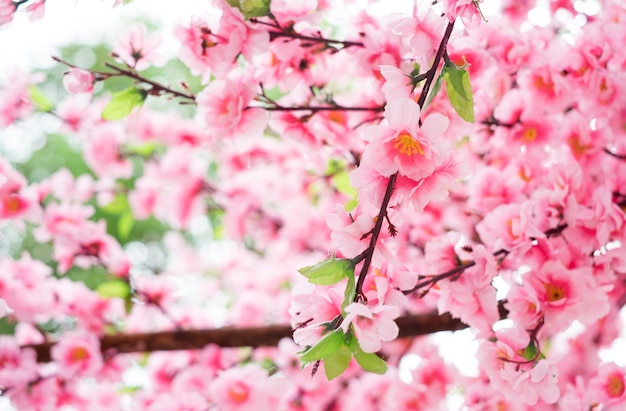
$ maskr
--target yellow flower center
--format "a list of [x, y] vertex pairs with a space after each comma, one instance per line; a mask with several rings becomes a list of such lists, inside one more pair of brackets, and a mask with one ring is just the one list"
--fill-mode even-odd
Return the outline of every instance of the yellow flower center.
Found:
[[522, 137], [522, 139], [528, 142], [534, 141], [536, 138], [538, 133], [535, 127], [529, 127], [531, 128], [526, 129]]
[[566, 291], [564, 286], [556, 284], [551, 283], [549, 284], [543, 284], [546, 292], [546, 297], [549, 302], [555, 302], [560, 300], [566, 297]]
[[7, 212], [12, 215], [12, 214], [16, 214], [20, 209], [21, 203], [18, 197], [14, 195], [7, 197], [4, 200], [4, 205]]
[[584, 155], [591, 147], [590, 145], [586, 145], [581, 143], [580, 138], [580, 136], [575, 134], [570, 137], [568, 142], [571, 150], [575, 157], [579, 158], [580, 157]]
[[77, 347], [72, 350], [70, 357], [72, 363], [75, 363], [80, 362], [88, 358], [89, 354], [86, 348], [82, 347]]
[[614, 373], [609, 376], [606, 387], [609, 396], [613, 398], [617, 398], [622, 396], [626, 390], [623, 377], [618, 373]]
[[347, 118], [344, 112], [338, 111], [330, 111], [329, 114], [329, 119], [335, 123], [343, 125], [346, 125], [347, 121]]
[[398, 150], [400, 154], [403, 154], [409, 156], [416, 154], [424, 155], [424, 151], [420, 143], [416, 140], [407, 132], [403, 131], [393, 140], [394, 148]]

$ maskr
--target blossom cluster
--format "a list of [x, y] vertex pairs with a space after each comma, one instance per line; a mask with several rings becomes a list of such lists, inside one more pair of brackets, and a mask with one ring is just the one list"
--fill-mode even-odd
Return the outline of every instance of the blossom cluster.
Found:
[[[0, 390], [19, 410], [72, 409], [218, 410], [443, 409], [456, 400], [467, 410], [622, 409], [626, 404], [626, 365], [613, 348], [624, 338], [623, 306], [626, 302], [626, 160], [626, 49], [626, 12], [619, 1], [605, 1], [598, 13], [582, 12], [579, 2], [549, 2], [553, 27], [537, 27], [525, 19], [535, 2], [502, 2], [502, 14], [485, 17], [478, 1], [416, 2], [410, 14], [383, 13], [378, 2], [282, 1], [238, 2], [211, 0], [204, 15], [189, 16], [167, 34], [180, 45], [174, 63], [188, 68], [189, 78], [161, 82], [146, 72], [172, 73], [160, 47], [165, 35], [138, 22], [112, 37], [105, 69], [77, 66], [65, 56], [56, 59], [67, 68], [62, 80], [17, 72], [0, 90], [0, 127], [18, 134], [32, 127], [31, 119], [43, 119], [56, 125], [40, 153], [63, 152], [64, 166], [0, 158], [0, 332]], [[170, 350], [196, 330], [270, 330], [269, 325], [290, 324], [294, 337], [241, 349], [236, 341], [207, 344], [203, 349], [149, 352], [147, 339], [171, 331]], [[416, 338], [401, 324], [427, 318], [438, 321], [430, 330], [469, 328], [478, 364], [471, 373], [451, 361], [435, 335]], [[0, 1], [0, 25], [8, 24], [22, 10], [41, 18], [44, 1]], [[576, 29], [561, 20], [564, 14], [581, 23]], [[128, 88], [109, 86], [111, 79], [125, 79]], [[466, 347], [460, 348], [466, 360], [475, 355]], [[123, 345], [110, 343], [120, 336], [129, 337]], [[47, 96], [54, 84], [58, 102]]]

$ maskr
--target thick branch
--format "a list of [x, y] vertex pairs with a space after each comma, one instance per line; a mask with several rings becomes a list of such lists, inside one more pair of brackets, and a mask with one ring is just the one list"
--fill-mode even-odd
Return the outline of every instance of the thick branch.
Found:
[[[291, 338], [293, 330], [289, 325], [272, 325], [263, 327], [249, 327], [245, 328], [227, 327], [215, 329], [208, 329], [129, 334], [121, 334], [104, 336], [101, 340], [101, 348], [103, 355], [107, 356], [124, 353], [200, 349], [210, 344], [215, 344], [221, 347], [247, 347], [276, 346], [282, 338]], [[452, 318], [449, 314], [439, 315], [435, 312], [399, 317], [396, 321], [400, 329], [399, 337], [411, 337], [425, 335], [441, 331], [453, 331], [468, 327], [458, 320]], [[29, 345], [36, 351], [38, 362], [44, 362], [51, 361], [50, 351], [54, 343], [48, 342], [43, 344]]]

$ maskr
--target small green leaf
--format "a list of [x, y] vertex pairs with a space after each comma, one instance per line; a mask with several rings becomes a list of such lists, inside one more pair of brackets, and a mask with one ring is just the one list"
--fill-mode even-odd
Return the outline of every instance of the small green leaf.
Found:
[[378, 356], [374, 353], [366, 353], [361, 351], [354, 354], [355, 358], [357, 362], [364, 370], [368, 372], [372, 372], [378, 374], [383, 374], [387, 371], [388, 367], [385, 361]]
[[329, 355], [325, 357], [323, 363], [326, 376], [329, 381], [335, 378], [345, 371], [349, 365], [352, 355], [350, 349], [345, 345], [341, 345], [336, 351]]
[[246, 19], [250, 19], [252, 17], [260, 17], [269, 15], [270, 11], [270, 4], [271, 0], [240, 0], [239, 8]]
[[129, 285], [125, 282], [121, 280], [115, 279], [100, 284], [95, 291], [101, 296], [107, 298], [116, 298], [127, 299], [131, 293]]
[[344, 279], [354, 275], [354, 265], [350, 259], [335, 259], [334, 257], [327, 260], [325, 260], [313, 266], [304, 267], [298, 270], [303, 275], [308, 278], [310, 283], [320, 285], [332, 285]]
[[28, 88], [31, 101], [37, 110], [43, 112], [50, 112], [54, 107], [53, 103], [34, 85], [30, 85]]
[[428, 107], [439, 92], [441, 88], [443, 81], [443, 71], [437, 78], [433, 86], [432, 87], [425, 104], [422, 110], [423, 111]]
[[141, 106], [145, 100], [147, 93], [134, 87], [131, 87], [113, 94], [111, 100], [104, 109], [102, 113], [102, 118], [106, 120], [117, 120], [122, 119], [129, 115], [135, 107]]
[[345, 206], [346, 211], [349, 211], [354, 208], [358, 204], [357, 199], [358, 194], [357, 190], [352, 187], [350, 182], [349, 173], [345, 170], [337, 172], [333, 175], [332, 179], [333, 183], [338, 191], [346, 195], [349, 199]]
[[374, 353], [365, 353], [360, 347], [356, 338], [353, 338], [350, 343], [350, 348], [357, 362], [362, 368], [364, 370], [368, 372], [372, 372], [378, 374], [383, 374], [387, 371], [388, 367], [385, 361], [378, 356]]
[[534, 341], [530, 341], [529, 345], [526, 347], [521, 355], [526, 361], [530, 361], [536, 359], [537, 357], [538, 349]]
[[344, 338], [342, 329], [338, 329], [326, 335], [316, 344], [303, 353], [301, 357], [301, 361], [306, 362], [311, 362], [321, 360], [335, 352], [342, 346], [344, 345]]
[[341, 306], [342, 312], [343, 314], [343, 312], [348, 305], [354, 301], [354, 299], [356, 292], [355, 278], [353, 274], [352, 276], [349, 276], [344, 295], [344, 299]]
[[124, 147], [125, 151], [131, 154], [135, 154], [145, 158], [151, 157], [159, 147], [157, 143], [153, 141], [150, 141], [143, 144], [133, 145], [128, 145]]
[[113, 200], [109, 203], [100, 208], [104, 211], [109, 214], [119, 215], [130, 210], [130, 207], [126, 196], [122, 194], [117, 194]]
[[443, 70], [443, 74], [449, 99], [456, 112], [467, 122], [474, 123], [474, 107], [472, 91], [470, 82], [469, 73], [464, 69], [457, 67], [454, 63], [445, 63]]
[[127, 238], [131, 231], [134, 225], [135, 220], [133, 215], [130, 211], [121, 215], [118, 221], [118, 235], [122, 240]]

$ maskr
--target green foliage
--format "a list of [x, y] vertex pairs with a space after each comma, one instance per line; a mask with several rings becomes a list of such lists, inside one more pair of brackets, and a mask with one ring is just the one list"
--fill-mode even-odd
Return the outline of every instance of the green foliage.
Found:
[[119, 279], [111, 279], [100, 284], [95, 290], [100, 296], [107, 298], [120, 298], [125, 300], [131, 297], [131, 291], [130, 287], [127, 282], [125, 282]]
[[134, 108], [142, 106], [147, 96], [146, 92], [135, 87], [129, 87], [129, 88], [113, 94], [111, 100], [104, 109], [102, 113], [102, 118], [106, 120], [119, 120], [124, 118], [130, 114]]
[[94, 266], [87, 269], [74, 266], [73, 265], [63, 276], [72, 280], [73, 281], [79, 281], [84, 283], [90, 290], [97, 290], [100, 285], [116, 278], [111, 275], [111, 274], [102, 267], [98, 266]]
[[388, 368], [384, 360], [374, 353], [365, 353], [360, 347], [357, 340], [351, 333], [345, 334], [341, 329], [337, 329], [324, 336], [317, 344], [310, 348], [302, 354], [301, 359], [304, 365], [312, 362], [323, 361], [325, 373], [328, 380], [334, 379], [346, 370], [353, 356], [364, 371], [380, 374], [384, 374]]
[[350, 346], [351, 351], [355, 358], [357, 362], [365, 371], [372, 372], [378, 374], [383, 374], [387, 371], [388, 367], [385, 361], [378, 356], [374, 353], [365, 353], [360, 347], [356, 338], [352, 338]]
[[443, 83], [443, 71], [437, 78], [434, 83], [429, 94], [424, 106], [422, 110], [423, 111], [430, 105], [432, 101], [439, 92]]
[[253, 17], [260, 17], [269, 15], [270, 11], [270, 6], [271, 0], [226, 0], [231, 7], [239, 9], [243, 15], [245, 19], [249, 19]]
[[342, 329], [338, 329], [324, 336], [318, 343], [307, 350], [301, 355], [301, 360], [306, 363], [322, 360], [333, 354], [340, 347], [344, 345], [344, 335]]
[[7, 316], [0, 318], [0, 335], [14, 335], [16, 326], [17, 325], [16, 323], [11, 321], [8, 316]]
[[324, 368], [327, 379], [330, 380], [334, 379], [346, 370], [352, 358], [352, 353], [349, 348], [345, 345], [341, 345], [335, 351], [324, 358]]
[[354, 209], [358, 204], [357, 195], [358, 197], [358, 192], [351, 185], [349, 177], [349, 173], [345, 170], [343, 170], [333, 175], [332, 180], [333, 183], [337, 189], [339, 191], [349, 197], [348, 202], [344, 206], [346, 211], [350, 211]]
[[76, 177], [83, 174], [92, 174], [81, 153], [72, 147], [63, 136], [56, 134], [52, 134], [47, 137], [45, 145], [40, 149], [34, 152], [28, 161], [19, 165], [18, 169], [28, 178], [29, 182], [37, 182], [62, 168], [66, 168]]
[[304, 267], [298, 270], [303, 275], [308, 279], [310, 283], [320, 285], [332, 285], [344, 279], [354, 275], [354, 263], [349, 259], [335, 259], [334, 257], [323, 261], [313, 266]]
[[467, 122], [474, 123], [474, 107], [473, 98], [469, 75], [466, 69], [462, 68], [451, 62], [447, 62], [444, 66], [443, 71], [443, 77], [445, 81], [447, 93], [451, 103], [456, 112]]
[[348, 280], [341, 308], [343, 312], [348, 305], [353, 302], [356, 294], [356, 284], [355, 277], [355, 275], [348, 276]]
[[33, 104], [38, 111], [45, 112], [50, 112], [54, 107], [54, 105], [36, 86], [32, 85], [28, 87], [29, 91], [30, 98]]

